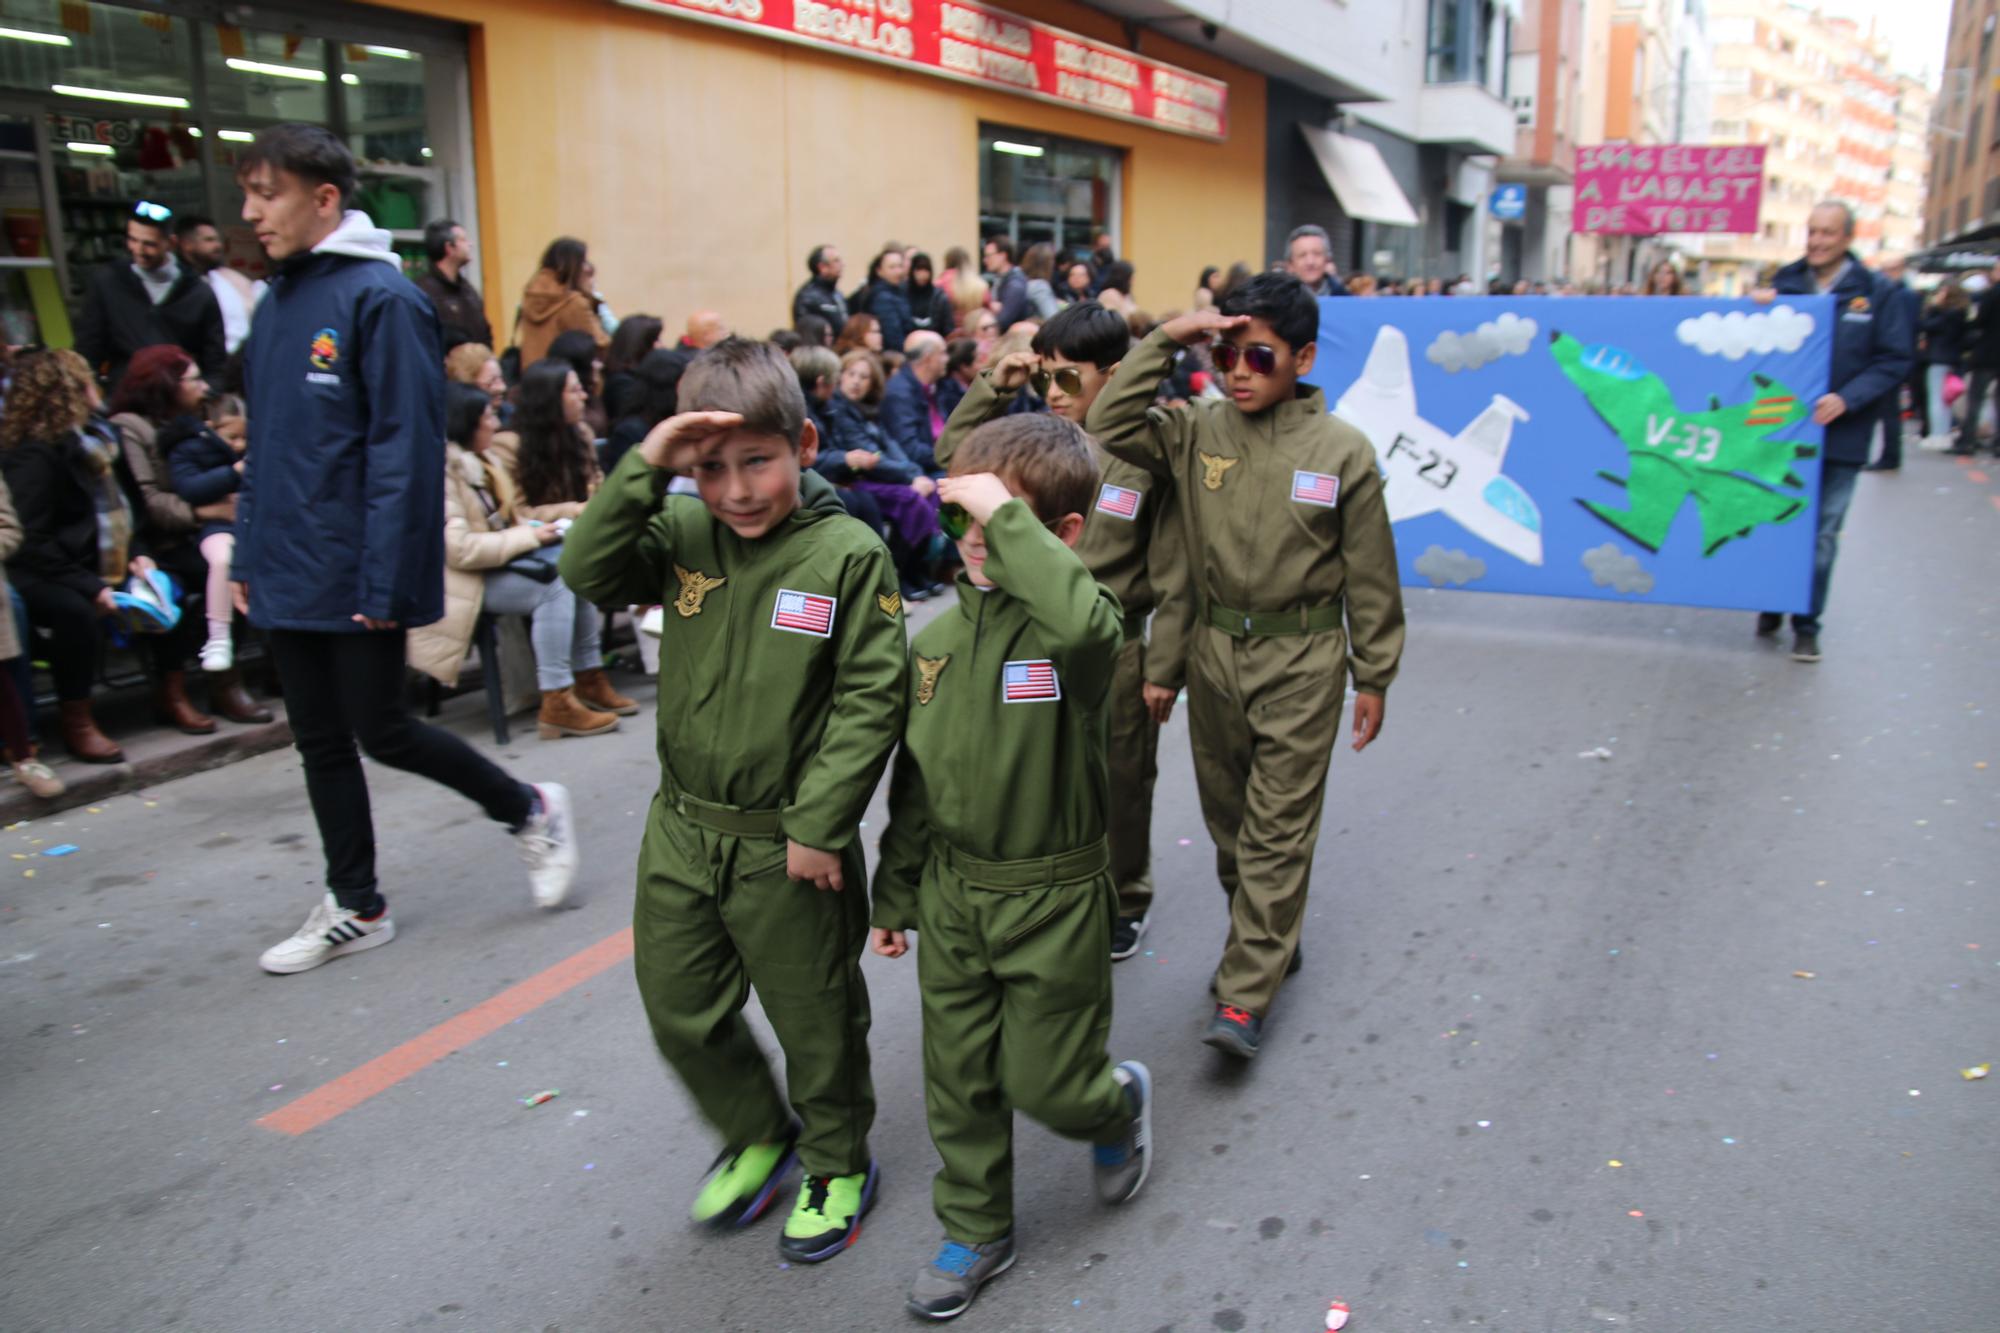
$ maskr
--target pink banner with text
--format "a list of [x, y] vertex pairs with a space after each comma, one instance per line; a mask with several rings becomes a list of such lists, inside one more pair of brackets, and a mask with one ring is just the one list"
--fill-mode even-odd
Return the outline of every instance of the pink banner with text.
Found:
[[1638, 145], [1608, 144], [1581, 146], [1577, 149], [1573, 230], [1582, 233], [1636, 235], [1668, 233], [1753, 233], [1757, 232], [1766, 148], [1758, 145]]

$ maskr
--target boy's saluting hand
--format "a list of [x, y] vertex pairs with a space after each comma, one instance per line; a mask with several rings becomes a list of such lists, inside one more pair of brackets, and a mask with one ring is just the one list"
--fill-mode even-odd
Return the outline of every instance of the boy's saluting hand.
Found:
[[1251, 317], [1247, 315], [1225, 316], [1214, 310], [1201, 310], [1177, 317], [1161, 326], [1162, 332], [1183, 346], [1189, 346], [1206, 339], [1209, 335], [1225, 332], [1248, 324]]
[[1010, 353], [999, 360], [992, 369], [991, 379], [994, 389], [1005, 391], [1015, 391], [1026, 385], [1030, 376], [1040, 366], [1040, 357], [1034, 352], [1025, 350]]
[[653, 428], [639, 445], [641, 456], [650, 466], [681, 474], [691, 473], [702, 449], [743, 424], [742, 415], [726, 412], [689, 412], [667, 418]]
[[985, 525], [1000, 506], [1015, 498], [1003, 480], [994, 473], [978, 473], [945, 477], [938, 484], [939, 498], [946, 503], [954, 503], [962, 507], [975, 522]]

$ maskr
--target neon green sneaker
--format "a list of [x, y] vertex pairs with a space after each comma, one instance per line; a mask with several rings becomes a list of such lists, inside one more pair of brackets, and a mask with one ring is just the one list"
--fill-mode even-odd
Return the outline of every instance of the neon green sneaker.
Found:
[[748, 1226], [767, 1210], [781, 1182], [796, 1161], [797, 1126], [778, 1142], [754, 1144], [737, 1150], [725, 1149], [710, 1167], [690, 1212], [694, 1222], [715, 1227]]
[[863, 1173], [841, 1176], [808, 1176], [803, 1180], [799, 1199], [785, 1227], [779, 1246], [782, 1256], [798, 1262], [822, 1262], [848, 1247], [858, 1238], [861, 1219], [872, 1206], [879, 1181], [878, 1167], [872, 1159]]

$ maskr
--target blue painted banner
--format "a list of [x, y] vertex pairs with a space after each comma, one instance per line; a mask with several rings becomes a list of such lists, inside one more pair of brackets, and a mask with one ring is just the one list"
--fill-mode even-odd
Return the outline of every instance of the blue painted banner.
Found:
[[1363, 430], [1377, 447], [1405, 583], [1501, 592], [1801, 612], [1809, 608], [1822, 437], [1809, 412], [1828, 386], [1832, 329], [1831, 297], [1788, 297], [1773, 306], [1700, 298], [1492, 298], [1324, 298], [1316, 363], [1306, 379], [1324, 391], [1331, 410]]

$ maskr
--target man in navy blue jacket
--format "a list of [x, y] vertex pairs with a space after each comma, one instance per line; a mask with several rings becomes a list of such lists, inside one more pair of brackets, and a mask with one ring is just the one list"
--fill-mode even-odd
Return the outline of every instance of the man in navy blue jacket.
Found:
[[877, 415], [883, 433], [902, 451], [903, 455], [928, 474], [941, 474], [933, 455], [941, 417], [937, 406], [936, 384], [943, 377], [948, 357], [944, 337], [933, 331], [919, 331], [909, 335], [904, 345], [906, 361], [889, 380]]
[[517, 835], [537, 904], [553, 908], [565, 898], [576, 873], [577, 854], [567, 793], [559, 784], [521, 784], [458, 738], [412, 720], [403, 704], [406, 632], [443, 616], [444, 427], [440, 327], [430, 302], [403, 275], [386, 233], [344, 206], [356, 191], [355, 163], [344, 143], [321, 127], [291, 123], [266, 130], [237, 159], [243, 211], [276, 268], [244, 348], [250, 430], [232, 565], [239, 606], [268, 635], [326, 856], [329, 891], [296, 934], [263, 953], [259, 965], [273, 973], [298, 972], [393, 939], [394, 926], [376, 882], [371, 805], [355, 742], [377, 761], [439, 781], [470, 798]]
[[[1891, 282], [1865, 268], [1851, 249], [1855, 229], [1853, 211], [1844, 203], [1829, 201], [1817, 205], [1808, 216], [1806, 256], [1778, 271], [1772, 287], [1756, 294], [1766, 304], [1777, 295], [1832, 295], [1835, 299], [1835, 329], [1828, 392], [1815, 402], [1811, 420], [1824, 427], [1818, 531], [1810, 612], [1793, 617], [1795, 661], [1816, 662], [1821, 658], [1818, 636], [1841, 531], [1860, 471], [1866, 465], [1883, 398], [1901, 386], [1914, 356], [1914, 332], [1908, 306]], [[1758, 634], [1776, 635], [1784, 622], [1781, 613], [1767, 612], [1759, 615]]]

